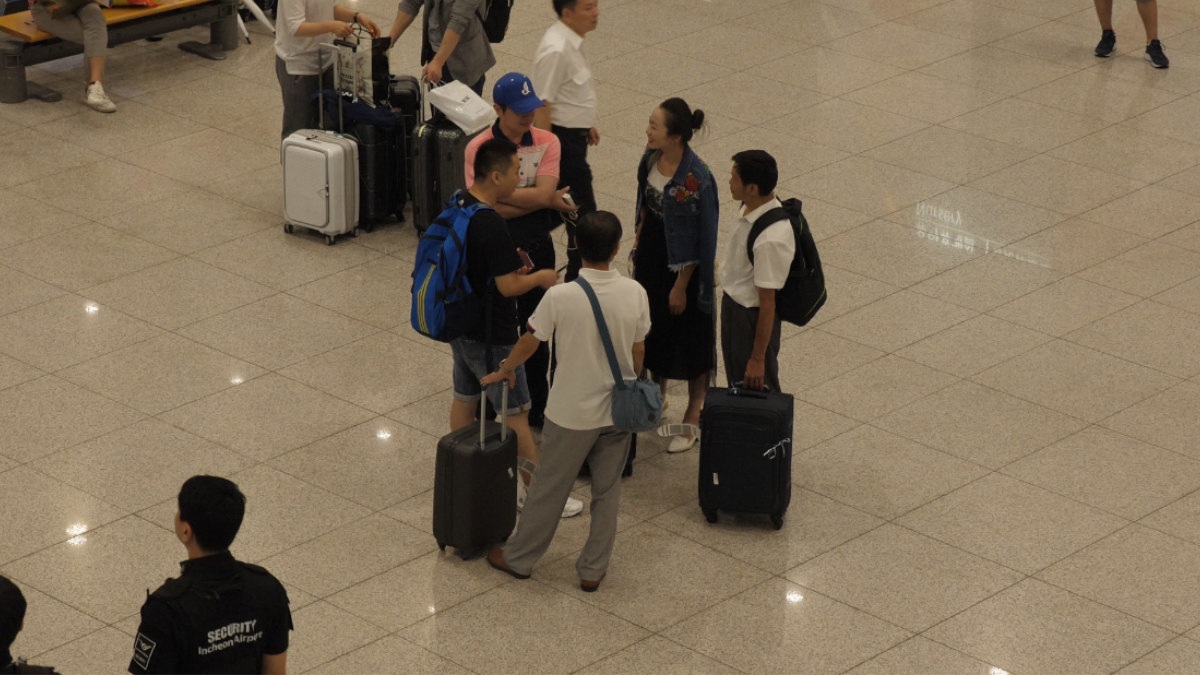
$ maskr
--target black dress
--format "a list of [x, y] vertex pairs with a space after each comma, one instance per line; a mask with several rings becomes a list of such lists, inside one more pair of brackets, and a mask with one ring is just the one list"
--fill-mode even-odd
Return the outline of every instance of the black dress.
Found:
[[715, 326], [712, 315], [699, 309], [697, 299], [700, 275], [693, 273], [686, 289], [687, 304], [683, 314], [673, 315], [669, 310], [669, 296], [678, 275], [669, 268], [665, 226], [662, 216], [663, 193], [647, 180], [643, 193], [644, 217], [636, 253], [634, 278], [646, 289], [651, 315], [651, 329], [645, 340], [645, 366], [657, 377], [688, 380], [708, 373], [715, 368]]

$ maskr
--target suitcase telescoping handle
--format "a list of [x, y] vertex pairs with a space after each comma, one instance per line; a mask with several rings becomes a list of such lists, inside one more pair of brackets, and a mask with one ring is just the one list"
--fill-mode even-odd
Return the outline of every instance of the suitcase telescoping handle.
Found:
[[[506, 440], [508, 431], [507, 424], [508, 384], [507, 378], [499, 383], [502, 389], [501, 398], [501, 408], [498, 412], [501, 422], [501, 441]], [[480, 413], [480, 445], [481, 449], [486, 448], [486, 405], [487, 401], [486, 390], [481, 392]]]
[[[342, 98], [338, 93], [337, 88], [340, 81], [340, 71], [337, 45], [328, 43], [322, 43], [318, 46], [330, 49], [333, 55], [333, 61], [334, 91], [338, 104], [338, 133], [344, 133], [344, 120]], [[318, 57], [318, 82], [319, 124], [321, 129], [325, 130], [324, 111], [324, 103], [323, 70]]]

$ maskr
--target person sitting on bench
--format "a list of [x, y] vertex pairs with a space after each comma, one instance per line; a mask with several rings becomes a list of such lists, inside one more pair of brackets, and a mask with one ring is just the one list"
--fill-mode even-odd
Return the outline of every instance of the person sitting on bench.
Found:
[[116, 111], [116, 105], [106, 93], [101, 82], [103, 76], [108, 42], [108, 34], [106, 20], [99, 5], [93, 0], [83, 2], [68, 0], [36, 0], [31, 7], [31, 15], [38, 28], [61, 39], [83, 45], [89, 73], [87, 82], [85, 104], [94, 110], [110, 114]]

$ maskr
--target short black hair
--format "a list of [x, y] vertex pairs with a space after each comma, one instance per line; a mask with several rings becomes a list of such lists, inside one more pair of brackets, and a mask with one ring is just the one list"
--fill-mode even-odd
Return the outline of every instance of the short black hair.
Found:
[[206, 475], [196, 475], [184, 482], [178, 497], [180, 519], [189, 524], [199, 547], [207, 552], [222, 552], [229, 548], [237, 534], [244, 518], [246, 499], [236, 484], [225, 478]]
[[776, 161], [768, 152], [761, 150], [746, 150], [736, 153], [732, 158], [739, 178], [744, 185], [756, 185], [760, 196], [766, 196], [773, 192], [778, 182], [778, 170]]
[[579, 0], [552, 0], [553, 7], [556, 14], [561, 17], [564, 11], [568, 9], [574, 10]]
[[507, 172], [511, 166], [512, 158], [517, 152], [517, 147], [505, 138], [493, 138], [484, 142], [477, 148], [473, 164], [475, 181], [484, 181], [494, 171]]
[[0, 576], [0, 650], [8, 650], [11, 646], [20, 631], [27, 607], [26, 601], [21, 591], [14, 583], [4, 576]]
[[617, 216], [607, 211], [596, 211], [585, 215], [580, 220], [576, 229], [576, 244], [582, 260], [593, 263], [604, 263], [609, 261], [615, 253], [622, 237], [622, 226]]

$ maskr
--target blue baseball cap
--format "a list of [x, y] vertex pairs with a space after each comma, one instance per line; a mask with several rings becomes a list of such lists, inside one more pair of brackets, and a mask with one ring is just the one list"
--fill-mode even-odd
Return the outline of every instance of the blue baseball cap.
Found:
[[526, 114], [545, 105], [534, 93], [531, 80], [523, 74], [515, 72], [510, 72], [501, 77], [495, 84], [493, 90], [493, 101], [512, 110], [518, 114]]

